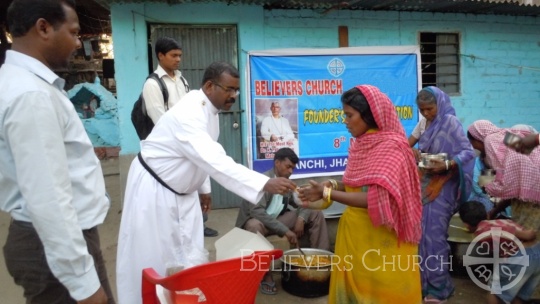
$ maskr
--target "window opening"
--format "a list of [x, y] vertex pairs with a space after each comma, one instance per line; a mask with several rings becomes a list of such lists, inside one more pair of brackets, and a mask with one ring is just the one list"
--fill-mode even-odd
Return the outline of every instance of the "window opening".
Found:
[[443, 33], [421, 32], [420, 37], [422, 80], [423, 86], [437, 86], [448, 94], [460, 94], [460, 80], [459, 51], [460, 47], [459, 42], [459, 34], [455, 33]]

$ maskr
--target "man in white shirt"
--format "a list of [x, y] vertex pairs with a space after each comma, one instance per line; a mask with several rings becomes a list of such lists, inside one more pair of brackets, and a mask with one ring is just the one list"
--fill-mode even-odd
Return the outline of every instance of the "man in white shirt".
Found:
[[[141, 141], [141, 153], [133, 161], [129, 171], [118, 240], [117, 263], [117, 287], [119, 303], [134, 304], [141, 303], [141, 273], [144, 268], [153, 268], [161, 275], [166, 275], [167, 268], [186, 267], [192, 266], [205, 260], [202, 212], [210, 209], [204, 201], [200, 202], [198, 193], [210, 193], [210, 177], [229, 190], [254, 204], [258, 202], [265, 192], [282, 195], [295, 190], [296, 186], [291, 180], [284, 178], [271, 178], [251, 170], [233, 160], [217, 141], [219, 134], [219, 111], [229, 111], [239, 94], [239, 71], [228, 63], [217, 62], [210, 65], [205, 71], [200, 90], [191, 90], [181, 101], [162, 116], [146, 140]], [[143, 161], [167, 186], [158, 181], [144, 166]]]
[[298, 155], [299, 153], [298, 142], [291, 128], [288, 120], [280, 114], [281, 110], [281, 105], [277, 102], [272, 102], [270, 107], [271, 111], [270, 115], [264, 118], [261, 124], [261, 135], [265, 141], [270, 142], [271, 145], [275, 145], [274, 147], [275, 151], [279, 150], [280, 148], [287, 147], [291, 148]]
[[13, 38], [12, 50], [7, 51], [5, 63], [0, 69], [0, 174], [0, 209], [11, 214], [12, 219], [6, 243], [3, 249], [7, 268], [15, 283], [23, 288], [27, 303], [114, 303], [99, 245], [98, 225], [102, 224], [110, 205], [105, 189], [102, 169], [83, 125], [66, 93], [63, 89], [65, 81], [57, 76], [52, 70], [66, 68], [74, 51], [82, 46], [78, 36], [80, 28], [74, 2], [70, 0], [14, 0], [8, 10], [7, 17], [9, 28]]
[[168, 37], [160, 37], [155, 44], [155, 53], [158, 60], [158, 66], [154, 72], [166, 85], [169, 97], [167, 102], [165, 101], [160, 87], [157, 81], [151, 78], [147, 79], [143, 88], [143, 96], [148, 115], [152, 120], [155, 125], [160, 117], [169, 109], [179, 102], [182, 97], [186, 95], [189, 90], [189, 86], [187, 81], [182, 75], [179, 69], [180, 64], [183, 53], [182, 48], [176, 40]]

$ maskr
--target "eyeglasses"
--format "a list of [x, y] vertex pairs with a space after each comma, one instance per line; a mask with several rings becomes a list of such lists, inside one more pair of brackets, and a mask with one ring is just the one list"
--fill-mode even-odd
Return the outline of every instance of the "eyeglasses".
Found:
[[211, 82], [222, 89], [229, 94], [233, 94], [235, 97], [239, 95], [240, 93], [239, 89], [229, 88], [223, 86], [215, 82]]

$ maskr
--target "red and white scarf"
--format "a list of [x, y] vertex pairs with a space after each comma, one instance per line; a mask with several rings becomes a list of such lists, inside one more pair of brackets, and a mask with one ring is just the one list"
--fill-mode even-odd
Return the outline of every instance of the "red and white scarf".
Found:
[[352, 142], [349, 151], [347, 167], [344, 174], [343, 181], [347, 186], [356, 187], [368, 186], [368, 213], [374, 226], [384, 225], [394, 230], [399, 240], [411, 243], [419, 243], [421, 235], [421, 216], [422, 210], [420, 185], [416, 162], [393, 104], [387, 96], [374, 86], [364, 85], [357, 87], [366, 98], [378, 126], [378, 131], [365, 133]]

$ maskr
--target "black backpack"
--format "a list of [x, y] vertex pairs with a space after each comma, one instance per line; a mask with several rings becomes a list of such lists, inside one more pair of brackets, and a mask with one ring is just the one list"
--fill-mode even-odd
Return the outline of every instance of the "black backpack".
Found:
[[[148, 116], [142, 92], [134, 105], [131, 114], [131, 119], [140, 140], [145, 140], [152, 130], [154, 126], [152, 119]], [[162, 92], [164, 101], [165, 109], [168, 110], [168, 100], [169, 96], [168, 91], [166, 85], [162, 79], [155, 73], [151, 73], [147, 78], [147, 79], [151, 78], [157, 81], [159, 85]]]

